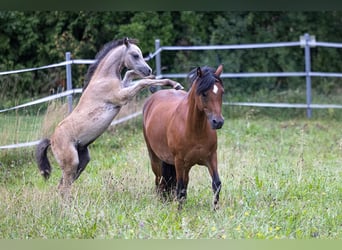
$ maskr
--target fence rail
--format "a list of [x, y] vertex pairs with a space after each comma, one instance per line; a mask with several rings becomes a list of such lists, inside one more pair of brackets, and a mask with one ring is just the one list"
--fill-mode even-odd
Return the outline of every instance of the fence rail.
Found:
[[[315, 40], [315, 36], [311, 36], [307, 33], [301, 36], [299, 41], [295, 42], [262, 43], [252, 44], [226, 45], [200, 46], [160, 46], [160, 40], [155, 40], [155, 44], [156, 52], [150, 55], [151, 58], [155, 57], [156, 64], [157, 78], [183, 78], [187, 76], [187, 73], [165, 74], [161, 74], [161, 52], [164, 51], [191, 50], [222, 50], [245, 49], [275, 48], [282, 47], [299, 47], [304, 49], [305, 71], [301, 72], [258, 72], [248, 73], [250, 72], [242, 73], [224, 73], [220, 76], [223, 78], [239, 78], [262, 77], [305, 77], [306, 87], [306, 104], [298, 104], [301, 108], [305, 105], [307, 113], [307, 117], [311, 118], [313, 108], [322, 108], [322, 107], [329, 108], [333, 107], [336, 108], [342, 108], [342, 105], [334, 104], [312, 104], [311, 89], [311, 77], [342, 77], [342, 73], [328, 72], [311, 72], [311, 61], [310, 48], [315, 47], [319, 47], [342, 48], [342, 43], [320, 42]], [[263, 103], [263, 107], [275, 107], [279, 106], [293, 108], [294, 104], [289, 104], [283, 103], [279, 105], [275, 103]], [[256, 103], [249, 103], [249, 106], [261, 106]], [[243, 106], [246, 104], [244, 103], [239, 103]], [[235, 105], [240, 104], [235, 102]]]
[[[299, 41], [293, 42], [260, 43], [254, 44], [221, 45], [199, 46], [160, 46], [160, 39], [155, 40], [155, 52], [144, 59], [148, 61], [155, 58], [156, 64], [156, 78], [186, 78], [188, 73], [164, 74], [161, 73], [162, 64], [161, 63], [161, 55], [163, 51], [199, 50], [225, 50], [248, 49], [273, 48], [286, 47], [298, 47], [304, 50], [305, 68], [303, 72], [257, 72], [235, 73], [222, 73], [221, 78], [239, 78], [262, 77], [305, 77], [306, 87], [306, 103], [266, 103], [244, 102], [235, 102], [237, 103], [227, 102], [223, 103], [224, 105], [266, 107], [287, 108], [303, 108], [307, 110], [307, 117], [310, 118], [312, 109], [332, 108], [341, 109], [342, 105], [336, 104], [311, 104], [311, 77], [342, 77], [342, 73], [332, 72], [311, 72], [311, 61], [310, 48], [317, 47], [342, 48], [342, 43], [336, 43], [316, 41], [315, 37], [308, 34], [304, 34]], [[59, 63], [33, 68], [0, 72], [0, 76], [10, 74], [15, 74], [57, 67], [66, 67], [67, 90], [62, 93], [46, 97], [30, 102], [6, 109], [0, 110], [0, 113], [46, 102], [57, 98], [68, 97], [69, 111], [70, 113], [72, 106], [72, 95], [82, 93], [81, 89], [72, 89], [71, 73], [71, 64], [92, 64], [96, 60], [84, 59], [70, 59], [70, 52], [66, 52], [65, 61]], [[30, 142], [1, 146], [0, 149], [7, 149], [30, 146], [36, 145], [39, 141]], [[126, 117], [113, 121], [112, 125], [126, 121], [140, 115], [140, 111]]]

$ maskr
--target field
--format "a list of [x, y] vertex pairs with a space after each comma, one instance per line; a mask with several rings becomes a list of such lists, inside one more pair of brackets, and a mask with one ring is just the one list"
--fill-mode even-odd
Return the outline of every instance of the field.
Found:
[[[34, 161], [33, 148], [0, 151], [0, 239], [205, 239], [340, 239], [342, 234], [342, 139], [340, 119], [317, 118], [309, 120], [305, 118], [285, 118], [277, 119], [269, 115], [260, 115], [256, 109], [225, 107], [225, 123], [222, 129], [218, 131], [219, 143], [218, 153], [219, 171], [223, 186], [220, 198], [220, 210], [212, 211], [212, 199], [211, 182], [208, 171], [202, 166], [194, 166], [191, 171], [188, 192], [188, 198], [182, 211], [177, 211], [177, 202], [165, 202], [158, 198], [154, 189], [154, 176], [150, 168], [148, 157], [142, 134], [141, 116], [125, 124], [111, 128], [90, 146], [91, 161], [73, 187], [73, 200], [68, 204], [62, 202], [57, 191], [57, 187], [61, 173], [50, 152], [49, 155], [54, 167], [51, 178], [46, 182], [41, 177]], [[34, 118], [35, 122], [43, 119]]]

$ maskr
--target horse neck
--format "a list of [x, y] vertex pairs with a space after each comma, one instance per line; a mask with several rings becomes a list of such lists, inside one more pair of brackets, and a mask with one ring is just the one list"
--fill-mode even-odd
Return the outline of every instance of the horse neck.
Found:
[[121, 79], [121, 72], [124, 66], [124, 59], [123, 61], [125, 51], [125, 47], [124, 46], [120, 46], [116, 48], [115, 48], [111, 51], [105, 57], [101, 62], [98, 67], [96, 75], [99, 75], [100, 77], [104, 77], [108, 76], [113, 77], [113, 73], [115, 73], [115, 76], [119, 79]]
[[193, 86], [188, 94], [187, 99], [188, 108], [187, 125], [187, 131], [188, 131], [193, 134], [195, 131], [197, 135], [201, 135], [203, 131], [207, 129], [208, 123], [206, 115], [204, 111], [200, 110], [199, 109], [196, 104], [196, 99], [201, 98], [197, 96], [195, 86]]

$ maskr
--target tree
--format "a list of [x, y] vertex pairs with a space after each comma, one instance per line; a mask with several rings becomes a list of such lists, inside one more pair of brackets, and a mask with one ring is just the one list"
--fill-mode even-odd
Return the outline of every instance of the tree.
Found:
[[[65, 60], [65, 52], [70, 51], [73, 59], [93, 59], [104, 44], [114, 39], [126, 37], [137, 38], [145, 56], [155, 50], [155, 39], [160, 39], [162, 45], [187, 45], [234, 44], [297, 41], [305, 33], [316, 36], [317, 41], [341, 42], [342, 34], [336, 31], [342, 24], [342, 12], [333, 11], [311, 12], [229, 12], [165, 11], [161, 12], [151, 11], [98, 12], [84, 11], [71, 12], [57, 11], [0, 11], [0, 54], [0, 71], [42, 66]], [[189, 72], [193, 67], [205, 65], [216, 66], [223, 62], [225, 72], [261, 72], [304, 71], [303, 48], [290, 48], [216, 51], [184, 51], [162, 52], [162, 64], [166, 72]], [[1, 99], [16, 100], [42, 94], [46, 95], [51, 87], [64, 78], [66, 69], [60, 68], [30, 72], [18, 75], [6, 75], [0, 77], [2, 92]], [[300, 78], [250, 78], [248, 79], [229, 79], [226, 84], [238, 92], [251, 94], [261, 88], [274, 89], [300, 88], [304, 84]], [[342, 51], [338, 49], [322, 48], [312, 48], [312, 70], [317, 71], [342, 72], [340, 60]], [[73, 66], [73, 85], [81, 88], [88, 65]], [[341, 79], [329, 79], [330, 85], [320, 79], [313, 79], [313, 85], [321, 87], [323, 91], [332, 91], [339, 86]], [[154, 68], [154, 59], [148, 62]]]

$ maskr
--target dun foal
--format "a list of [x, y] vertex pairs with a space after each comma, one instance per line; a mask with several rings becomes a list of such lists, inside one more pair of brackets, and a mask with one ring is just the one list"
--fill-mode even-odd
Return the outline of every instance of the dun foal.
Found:
[[[47, 150], [50, 145], [54, 156], [62, 170], [62, 177], [59, 184], [59, 190], [63, 197], [69, 196], [72, 183], [78, 178], [90, 160], [88, 145], [97, 139], [109, 126], [122, 107], [136, 95], [142, 88], [154, 85], [167, 85], [177, 89], [183, 88], [180, 84], [174, 81], [167, 79], [155, 80], [157, 79], [150, 79], [152, 70], [144, 60], [140, 49], [136, 44], [136, 40], [125, 39], [113, 41], [105, 45], [103, 49], [97, 54], [95, 63], [89, 67], [84, 88], [79, 102], [73, 111], [63, 120], [59, 123], [51, 137], [41, 140], [36, 150], [36, 159], [41, 173], [46, 179], [50, 176], [51, 170], [51, 166], [47, 157]], [[125, 68], [129, 69], [122, 80], [121, 76], [121, 72]], [[131, 82], [133, 78], [138, 76], [147, 78]]]

